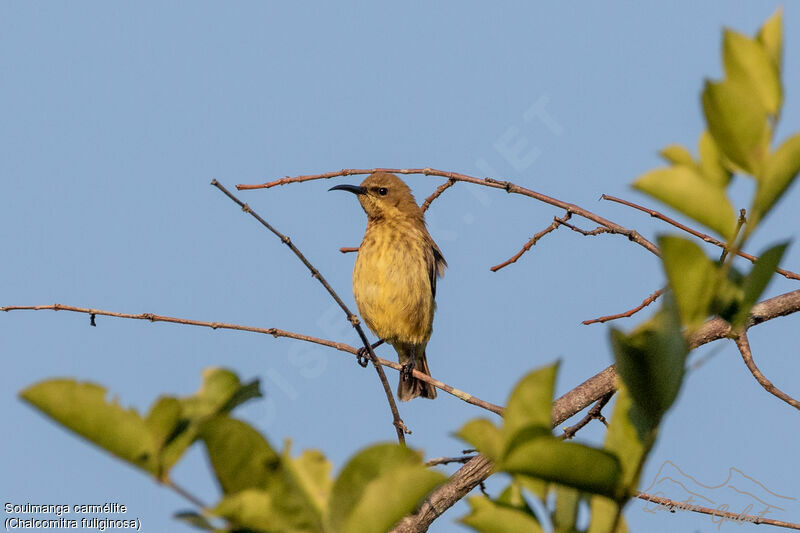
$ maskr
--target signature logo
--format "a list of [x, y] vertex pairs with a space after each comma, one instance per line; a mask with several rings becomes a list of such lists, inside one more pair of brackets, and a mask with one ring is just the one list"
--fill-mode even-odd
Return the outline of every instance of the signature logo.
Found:
[[725, 522], [754, 522], [784, 510], [798, 499], [780, 494], [737, 468], [729, 468], [727, 477], [722, 483], [715, 485], [706, 485], [696, 480], [671, 461], [667, 460], [662, 464], [650, 485], [641, 491], [653, 498], [646, 501], [643, 511], [648, 513], [686, 511], [692, 511], [708, 514], [719, 530]]

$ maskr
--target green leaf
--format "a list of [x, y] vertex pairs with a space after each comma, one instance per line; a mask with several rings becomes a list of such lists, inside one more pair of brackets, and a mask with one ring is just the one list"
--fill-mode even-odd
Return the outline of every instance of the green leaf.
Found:
[[489, 420], [482, 418], [478, 418], [468, 421], [456, 434], [457, 437], [471, 445], [482, 454], [493, 460], [497, 460], [502, 456], [504, 444], [502, 430]]
[[[287, 530], [318, 531], [322, 528], [323, 513], [330, 489], [331, 482], [328, 476], [330, 465], [319, 451], [306, 451], [297, 458], [292, 458], [288, 442], [282, 454], [278, 455], [263, 436], [246, 423], [226, 416], [217, 416], [204, 424], [200, 435], [206, 445], [210, 461], [224, 493], [230, 497], [219, 510], [219, 515], [231, 518], [236, 512], [236, 521], [244, 520], [238, 514], [245, 513], [248, 518], [243, 522], [252, 528], [259, 520], [291, 525], [282, 528]], [[250, 509], [257, 504], [268, 505], [270, 516], [262, 519]], [[235, 497], [244, 492], [249, 493], [241, 499]]]
[[504, 423], [503, 431], [506, 445], [512, 440], [518, 431], [529, 426], [539, 426], [550, 432], [552, 417], [552, 405], [555, 381], [558, 368], [558, 363], [531, 372], [521, 379], [514, 388], [509, 398], [503, 415]]
[[182, 456], [186, 450], [198, 437], [200, 429], [204, 421], [214, 416], [227, 413], [236, 406], [252, 398], [260, 397], [259, 382], [255, 380], [246, 384], [242, 384], [236, 374], [229, 370], [221, 368], [208, 368], [203, 371], [203, 382], [197, 392], [191, 396], [170, 401], [179, 401], [180, 411], [180, 422], [174, 429], [174, 433], [170, 435], [160, 456], [161, 465], [166, 473]]
[[549, 485], [546, 481], [526, 475], [517, 474], [512, 476], [513, 483], [521, 488], [526, 490], [543, 502], [546, 500], [548, 493]]
[[723, 40], [723, 58], [726, 74], [734, 83], [749, 86], [759, 98], [765, 110], [771, 114], [775, 115], [780, 111], [782, 96], [782, 90], [777, 66], [765, 48], [761, 43], [742, 34], [725, 29]]
[[695, 169], [681, 165], [653, 170], [640, 177], [633, 183], [633, 187], [651, 196], [720, 234], [726, 240], [731, 239], [735, 230], [737, 218], [723, 188], [704, 179]]
[[213, 531], [215, 530], [214, 526], [202, 515], [193, 511], [182, 511], [174, 514], [172, 517], [198, 529]]
[[437, 485], [447, 479], [443, 474], [427, 468], [422, 464], [420, 455], [408, 448], [395, 444], [378, 444], [361, 451], [347, 463], [334, 484], [328, 507], [329, 511], [328, 520], [334, 531], [344, 533], [387, 531], [403, 517], [415, 510], [420, 501]]
[[[619, 389], [605, 440], [604, 449], [614, 454], [619, 458], [622, 474], [619, 493], [615, 499], [599, 496], [593, 496], [590, 503], [591, 519], [588, 533], [606, 533], [610, 531], [619, 508], [616, 499], [622, 504], [637, 489], [640, 473], [640, 467], [649, 452], [655, 433], [637, 412], [631, 396], [624, 384]], [[625, 523], [621, 521], [616, 531], [619, 533], [628, 532]]]
[[580, 493], [574, 489], [560, 485], [556, 485], [555, 509], [552, 515], [552, 520], [554, 529], [554, 533], [572, 533], [576, 531], [576, 526], [578, 507], [580, 500]]
[[566, 442], [552, 436], [541, 436], [520, 444], [512, 450], [499, 466], [502, 470], [514, 474], [523, 474], [576, 488], [586, 492], [613, 495], [619, 482], [620, 468], [617, 458], [608, 452], [573, 442]]
[[796, 134], [785, 141], [774, 153], [770, 154], [765, 163], [764, 171], [758, 182], [758, 188], [750, 212], [750, 219], [747, 228], [747, 234], [751, 233], [763, 217], [770, 211], [777, 201], [781, 198], [800, 172], [800, 134]]
[[468, 499], [471, 510], [470, 514], [460, 519], [462, 523], [477, 531], [484, 533], [515, 533], [522, 532], [539, 533], [543, 531], [535, 517], [523, 511], [498, 504], [483, 496], [475, 496]]
[[648, 452], [653, 431], [649, 428], [641, 425], [641, 418], [636, 412], [634, 401], [626, 386], [622, 385], [618, 390], [604, 445], [605, 450], [616, 455], [620, 461], [621, 475], [620, 486], [622, 490], [618, 496], [624, 498], [628, 492], [635, 490], [638, 483], [639, 465], [645, 458]]
[[759, 31], [757, 37], [758, 42], [762, 45], [770, 57], [776, 68], [780, 71], [782, 60], [783, 37], [782, 24], [782, 8], [779, 7], [776, 11], [765, 23]]
[[659, 237], [658, 244], [662, 254], [662, 261], [670, 288], [675, 299], [682, 322], [691, 330], [701, 325], [708, 316], [710, 307], [714, 293], [714, 284], [717, 273], [717, 269], [715, 265], [705, 254], [699, 246], [690, 240], [675, 236], [668, 235]]
[[700, 173], [702, 177], [719, 188], [726, 188], [730, 182], [732, 174], [726, 167], [723, 156], [710, 133], [706, 129], [701, 135], [698, 142], [698, 148], [700, 156]]
[[211, 512], [215, 515], [228, 520], [238, 531], [242, 528], [259, 531], [278, 531], [312, 533], [320, 531], [319, 526], [310, 519], [305, 519], [301, 514], [286, 515], [280, 508], [280, 497], [259, 489], [247, 489], [240, 492], [225, 496]]
[[702, 103], [709, 131], [720, 149], [731, 162], [752, 175], [757, 175], [763, 158], [766, 152], [765, 140], [766, 120], [767, 112], [760, 99], [752, 95], [748, 85], [727, 79], [721, 82], [706, 82], [702, 97]]
[[297, 458], [291, 458], [288, 441], [282, 454], [282, 463], [294, 487], [302, 493], [303, 499], [314, 507], [314, 511], [321, 517], [324, 512], [333, 484], [330, 474], [331, 470], [331, 464], [319, 450], [306, 450]]
[[515, 481], [516, 477], [512, 481], [494, 501], [504, 506], [517, 509], [533, 516], [536, 515], [526, 500], [523, 494], [522, 486]]
[[692, 155], [688, 149], [682, 145], [678, 144], [671, 144], [662, 149], [659, 153], [660, 156], [668, 162], [677, 165], [685, 165], [690, 167], [695, 165]]
[[145, 420], [134, 409], [125, 409], [116, 402], [106, 400], [107, 393], [105, 388], [91, 383], [80, 383], [70, 379], [52, 379], [32, 385], [20, 393], [21, 398], [57, 422], [118, 457], [154, 475], [158, 473], [156, 457], [157, 451], [156, 441]]
[[263, 436], [245, 422], [223, 416], [217, 416], [206, 422], [201, 429], [200, 436], [206, 445], [208, 456], [224, 494], [231, 494], [250, 488], [267, 488], [271, 479], [278, 474], [280, 467], [280, 458]]
[[224, 414], [231, 411], [235, 407], [250, 399], [261, 397], [258, 379], [243, 385], [235, 373], [223, 368], [208, 368], [203, 371], [203, 383], [195, 395], [182, 399], [183, 408], [186, 415], [191, 418], [204, 417], [216, 414]]
[[159, 448], [163, 448], [175, 435], [176, 431], [180, 429], [181, 415], [181, 407], [180, 403], [176, 398], [167, 396], [162, 396], [152, 406], [147, 416], [146, 422]]
[[[590, 509], [591, 521], [587, 533], [609, 533], [612, 529], [613, 525], [618, 513], [618, 504], [614, 501], [601, 496], [593, 496], [590, 505]], [[623, 516], [620, 515], [614, 533], [628, 533], [628, 528]]]
[[738, 312], [732, 323], [733, 328], [737, 328], [745, 323], [753, 306], [758, 300], [766, 288], [769, 282], [772, 278], [788, 246], [788, 242], [784, 242], [770, 248], [762, 253], [752, 268], [750, 273], [744, 281], [743, 286], [744, 297]]
[[713, 300], [710, 309], [710, 315], [717, 315], [727, 321], [731, 321], [733, 317], [737, 314], [740, 308], [744, 297], [744, 293], [742, 288], [744, 277], [739, 270], [732, 266], [728, 270], [724, 278], [718, 279]]
[[611, 341], [616, 361], [616, 369], [650, 427], [656, 428], [662, 416], [675, 400], [683, 379], [685, 358], [688, 353], [688, 346], [682, 333], [676, 310], [668, 304], [670, 295], [666, 295], [664, 308], [628, 336], [616, 329], [611, 329]]

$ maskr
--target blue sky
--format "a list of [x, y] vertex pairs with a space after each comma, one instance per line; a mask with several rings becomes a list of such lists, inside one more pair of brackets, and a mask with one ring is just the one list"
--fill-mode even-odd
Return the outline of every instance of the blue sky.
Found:
[[[651, 4], [619, 1], [587, 4], [512, 3], [491, 11], [474, 2], [398, 5], [361, 2], [318, 4], [248, 2], [86, 3], [0, 3], [0, 177], [0, 238], [4, 245], [0, 305], [63, 304], [282, 328], [356, 344], [357, 338], [326, 293], [279, 242], [207, 184], [214, 177], [227, 186], [350, 167], [431, 167], [505, 179], [582, 206], [651, 237], [668, 228], [624, 207], [597, 200], [604, 193], [645, 202], [627, 186], [637, 175], [658, 165], [657, 150], [672, 142], [694, 146], [703, 126], [698, 97], [704, 77], [720, 76], [719, 44], [723, 25], [751, 33], [780, 5], [776, 2], [682, 2]], [[229, 366], [244, 379], [261, 378], [266, 399], [249, 404], [239, 413], [278, 445], [289, 436], [295, 450], [320, 447], [338, 466], [360, 447], [395, 435], [376, 375], [340, 353], [267, 336], [98, 317], [96, 329], [83, 314], [18, 312], [0, 315], [0, 411], [6, 428], [0, 465], [0, 498], [3, 502], [74, 503], [122, 502], [151, 531], [189, 531], [169, 516], [187, 506], [179, 497], [52, 424], [17, 399], [18, 390], [45, 377], [72, 376], [104, 384], [124, 403], [144, 410], [160, 393], [189, 394], [197, 388], [203, 367]], [[528, 199], [458, 183], [429, 210], [428, 224], [451, 267], [437, 288], [438, 312], [428, 354], [434, 376], [486, 400], [502, 404], [518, 377], [560, 358], [559, 395], [611, 363], [607, 325], [582, 326], [582, 320], [631, 308], [664, 282], [656, 259], [617, 235], [587, 238], [563, 229], [548, 236], [516, 264], [497, 273], [488, 271], [563, 212]], [[667, 459], [705, 484], [720, 484], [734, 466], [780, 493], [798, 498], [796, 411], [767, 394], [748, 373], [732, 344], [717, 342], [693, 356], [714, 355], [690, 374], [642, 478], [645, 487]], [[295, 242], [350, 304], [353, 255], [341, 255], [339, 246], [358, 246], [366, 220], [352, 196], [326, 193], [332, 181], [240, 193], [243, 199]], [[464, 446], [451, 434], [481, 411], [442, 393], [436, 401], [403, 403], [400, 414], [414, 432], [408, 443], [431, 457], [457, 454]], [[763, 372], [791, 395], [798, 373], [797, 318], [790, 316], [751, 330], [754, 355]], [[778, 140], [800, 129], [800, 11], [790, 4], [785, 13], [785, 105]], [[800, 189], [795, 186], [750, 243], [753, 252], [798, 233]], [[717, 527], [704, 515], [650, 515], [635, 501], [626, 512], [633, 531], [713, 531]], [[209, 502], [218, 492], [199, 447], [176, 468], [175, 478]], [[408, 177], [419, 202], [443, 181], [437, 178]], [[466, 507], [457, 506], [430, 529], [453, 532]], [[740, 179], [732, 189], [740, 207], [746, 207], [752, 185]], [[800, 499], [774, 518], [800, 521]], [[798, 286], [778, 277], [768, 289], [771, 296]], [[800, 248], [793, 246], [783, 265], [800, 270]], [[589, 442], [603, 437], [599, 427], [580, 433]], [[641, 318], [620, 321], [617, 327], [630, 328]], [[488, 486], [496, 494], [503, 484], [499, 479]]]

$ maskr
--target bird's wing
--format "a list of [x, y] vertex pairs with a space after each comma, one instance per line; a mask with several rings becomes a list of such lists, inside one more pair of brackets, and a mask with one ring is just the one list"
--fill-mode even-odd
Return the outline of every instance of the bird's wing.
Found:
[[436, 289], [437, 277], [442, 277], [444, 275], [444, 271], [447, 266], [447, 263], [436, 243], [431, 240], [430, 253], [428, 257], [428, 269], [432, 293], [432, 294], [435, 299]]

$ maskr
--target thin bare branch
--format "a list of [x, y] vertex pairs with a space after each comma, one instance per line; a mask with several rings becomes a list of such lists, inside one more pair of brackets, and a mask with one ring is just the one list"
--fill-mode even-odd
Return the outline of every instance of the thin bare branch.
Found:
[[470, 455], [464, 455], [457, 457], [441, 457], [429, 460], [425, 462], [425, 465], [430, 467], [435, 466], [454, 463], [465, 463], [476, 456], [472, 454]]
[[671, 511], [682, 510], [705, 514], [718, 517], [741, 524], [747, 522], [755, 524], [762, 524], [775, 526], [789, 529], [800, 530], [800, 524], [766, 518], [755, 515], [747, 515], [703, 507], [687, 503], [656, 496], [645, 493], [636, 492], [635, 497], [642, 500], [651, 502], [664, 507]]
[[602, 410], [614, 395], [615, 391], [612, 390], [599, 399], [595, 404], [579, 422], [564, 429], [561, 438], [564, 440], [569, 440], [573, 438], [578, 431], [587, 425], [591, 421], [596, 419], [601, 421], [604, 425], [608, 425], [607, 421], [602, 414]]
[[0, 307], [0, 311], [5, 312], [23, 310], [42, 310], [65, 311], [80, 313], [98, 316], [105, 316], [128, 319], [141, 320], [152, 322], [162, 322], [205, 327], [213, 329], [222, 329], [244, 331], [270, 335], [276, 338], [280, 337], [294, 339], [330, 347], [347, 353], [356, 354], [357, 349], [347, 344], [314, 337], [275, 328], [264, 328], [221, 322], [203, 321], [160, 315], [151, 313], [131, 314], [92, 308], [85, 308], [59, 304], [51, 305], [25, 306], [10, 306]]
[[763, 375], [754, 362], [748, 338], [746, 333], [742, 332], [734, 339], [742, 357], [748, 369], [762, 387], [768, 392], [795, 408], [800, 410], [800, 402], [779, 389], [768, 379]]
[[[407, 516], [392, 530], [396, 533], [424, 533], [434, 520], [476, 487], [492, 473], [494, 464], [487, 458], [479, 454], [470, 460], [450, 477], [448, 481], [433, 491], [415, 514]], [[616, 374], [613, 364], [554, 401], [553, 407], [552, 421], [554, 428], [616, 388]], [[772, 319], [800, 311], [800, 289], [764, 301], [754, 306], [745, 327], [748, 328]], [[693, 349], [701, 345], [729, 336], [731, 332], [730, 323], [720, 318], [714, 318], [709, 320], [689, 338], [689, 346]]]
[[553, 222], [548, 227], [537, 233], [523, 246], [521, 250], [505, 261], [490, 268], [490, 271], [495, 272], [515, 262], [522, 257], [522, 255], [529, 251], [541, 238], [558, 228], [560, 225], [565, 223], [571, 217], [571, 213], [567, 212], [562, 218], [554, 217]]
[[386, 172], [405, 175], [414, 174], [442, 177], [458, 181], [504, 190], [508, 193], [518, 194], [532, 198], [565, 210], [594, 222], [607, 229], [608, 233], [618, 234], [622, 235], [656, 255], [661, 256], [658, 248], [651, 242], [633, 230], [628, 229], [578, 206], [537, 192], [506, 181], [497, 180], [492, 178], [479, 178], [459, 173], [439, 170], [430, 168], [374, 168], [372, 169], [345, 169], [326, 173], [282, 178], [268, 183], [252, 185], [237, 185], [237, 189], [242, 190], [261, 189], [294, 183], [299, 183], [313, 180], [326, 179], [343, 176], [371, 174], [375, 172]]
[[[205, 327], [213, 329], [223, 329], [243, 331], [270, 335], [276, 338], [280, 337], [289, 338], [320, 345], [358, 356], [360, 350], [348, 344], [315, 337], [276, 328], [264, 328], [219, 322], [200, 321], [166, 316], [149, 313], [135, 314], [123, 313], [91, 308], [84, 308], [59, 304], [34, 306], [12, 306], [0, 307], [0, 311], [41, 310], [66, 311], [87, 314], [91, 316], [105, 316], [154, 322], [162, 322]], [[477, 406], [502, 416], [504, 408], [480, 399], [470, 394], [453, 387], [415, 369], [412, 374], [415, 378], [419, 379], [470, 404]], [[378, 357], [377, 360], [380, 365], [400, 371], [403, 365]]]
[[383, 370], [363, 330], [360, 325], [360, 321], [356, 315], [351, 312], [320, 272], [314, 267], [292, 242], [288, 236], [281, 233], [255, 212], [245, 203], [240, 200], [216, 180], [212, 180], [211, 184], [240, 206], [245, 213], [249, 214], [287, 245], [292, 251], [309, 270], [316, 279], [320, 282], [346, 315], [348, 320], [357, 332], [367, 351], [384, 389], [393, 419], [393, 424], [396, 430], [399, 443], [405, 444], [405, 433], [410, 433], [400, 417], [394, 397]]
[[186, 489], [176, 483], [169, 478], [162, 479], [156, 479], [159, 483], [169, 488], [194, 505], [201, 510], [206, 510], [207, 506], [201, 500]]
[[663, 293], [663, 289], [658, 289], [651, 294], [639, 305], [627, 311], [620, 313], [583, 321], [582, 324], [587, 325], [598, 323], [602, 323], [621, 318], [629, 317], [633, 315], [648, 306], [660, 297]]
[[558, 228], [560, 226], [564, 226], [572, 230], [585, 236], [594, 236], [605, 233], [615, 233], [611, 229], [601, 226], [593, 230], [584, 230], [566, 221], [570, 219], [572, 213], [568, 211], [562, 218], [554, 217], [553, 221], [550, 226], [537, 233], [524, 245], [522, 249], [509, 259], [501, 263], [490, 268], [493, 273], [515, 262], [524, 254], [528, 251], [544, 236]]
[[562, 224], [572, 230], [585, 236], [594, 236], [599, 235], [605, 233], [613, 233], [611, 230], [605, 227], [598, 227], [593, 230], [585, 230], [567, 222], [563, 222]]
[[[725, 250], [725, 243], [711, 236], [689, 227], [655, 210], [612, 196], [603, 194], [601, 199], [619, 203], [646, 213], [653, 217], [661, 220], [706, 242], [719, 247]], [[776, 272], [789, 279], [800, 280], [800, 274], [777, 267]], [[742, 251], [736, 251], [737, 255], [752, 262], [757, 261], [757, 257]]]
[[444, 191], [453, 186], [457, 181], [451, 178], [446, 182], [436, 188], [434, 192], [424, 200], [420, 207], [421, 211], [425, 212], [433, 201], [439, 197]]

